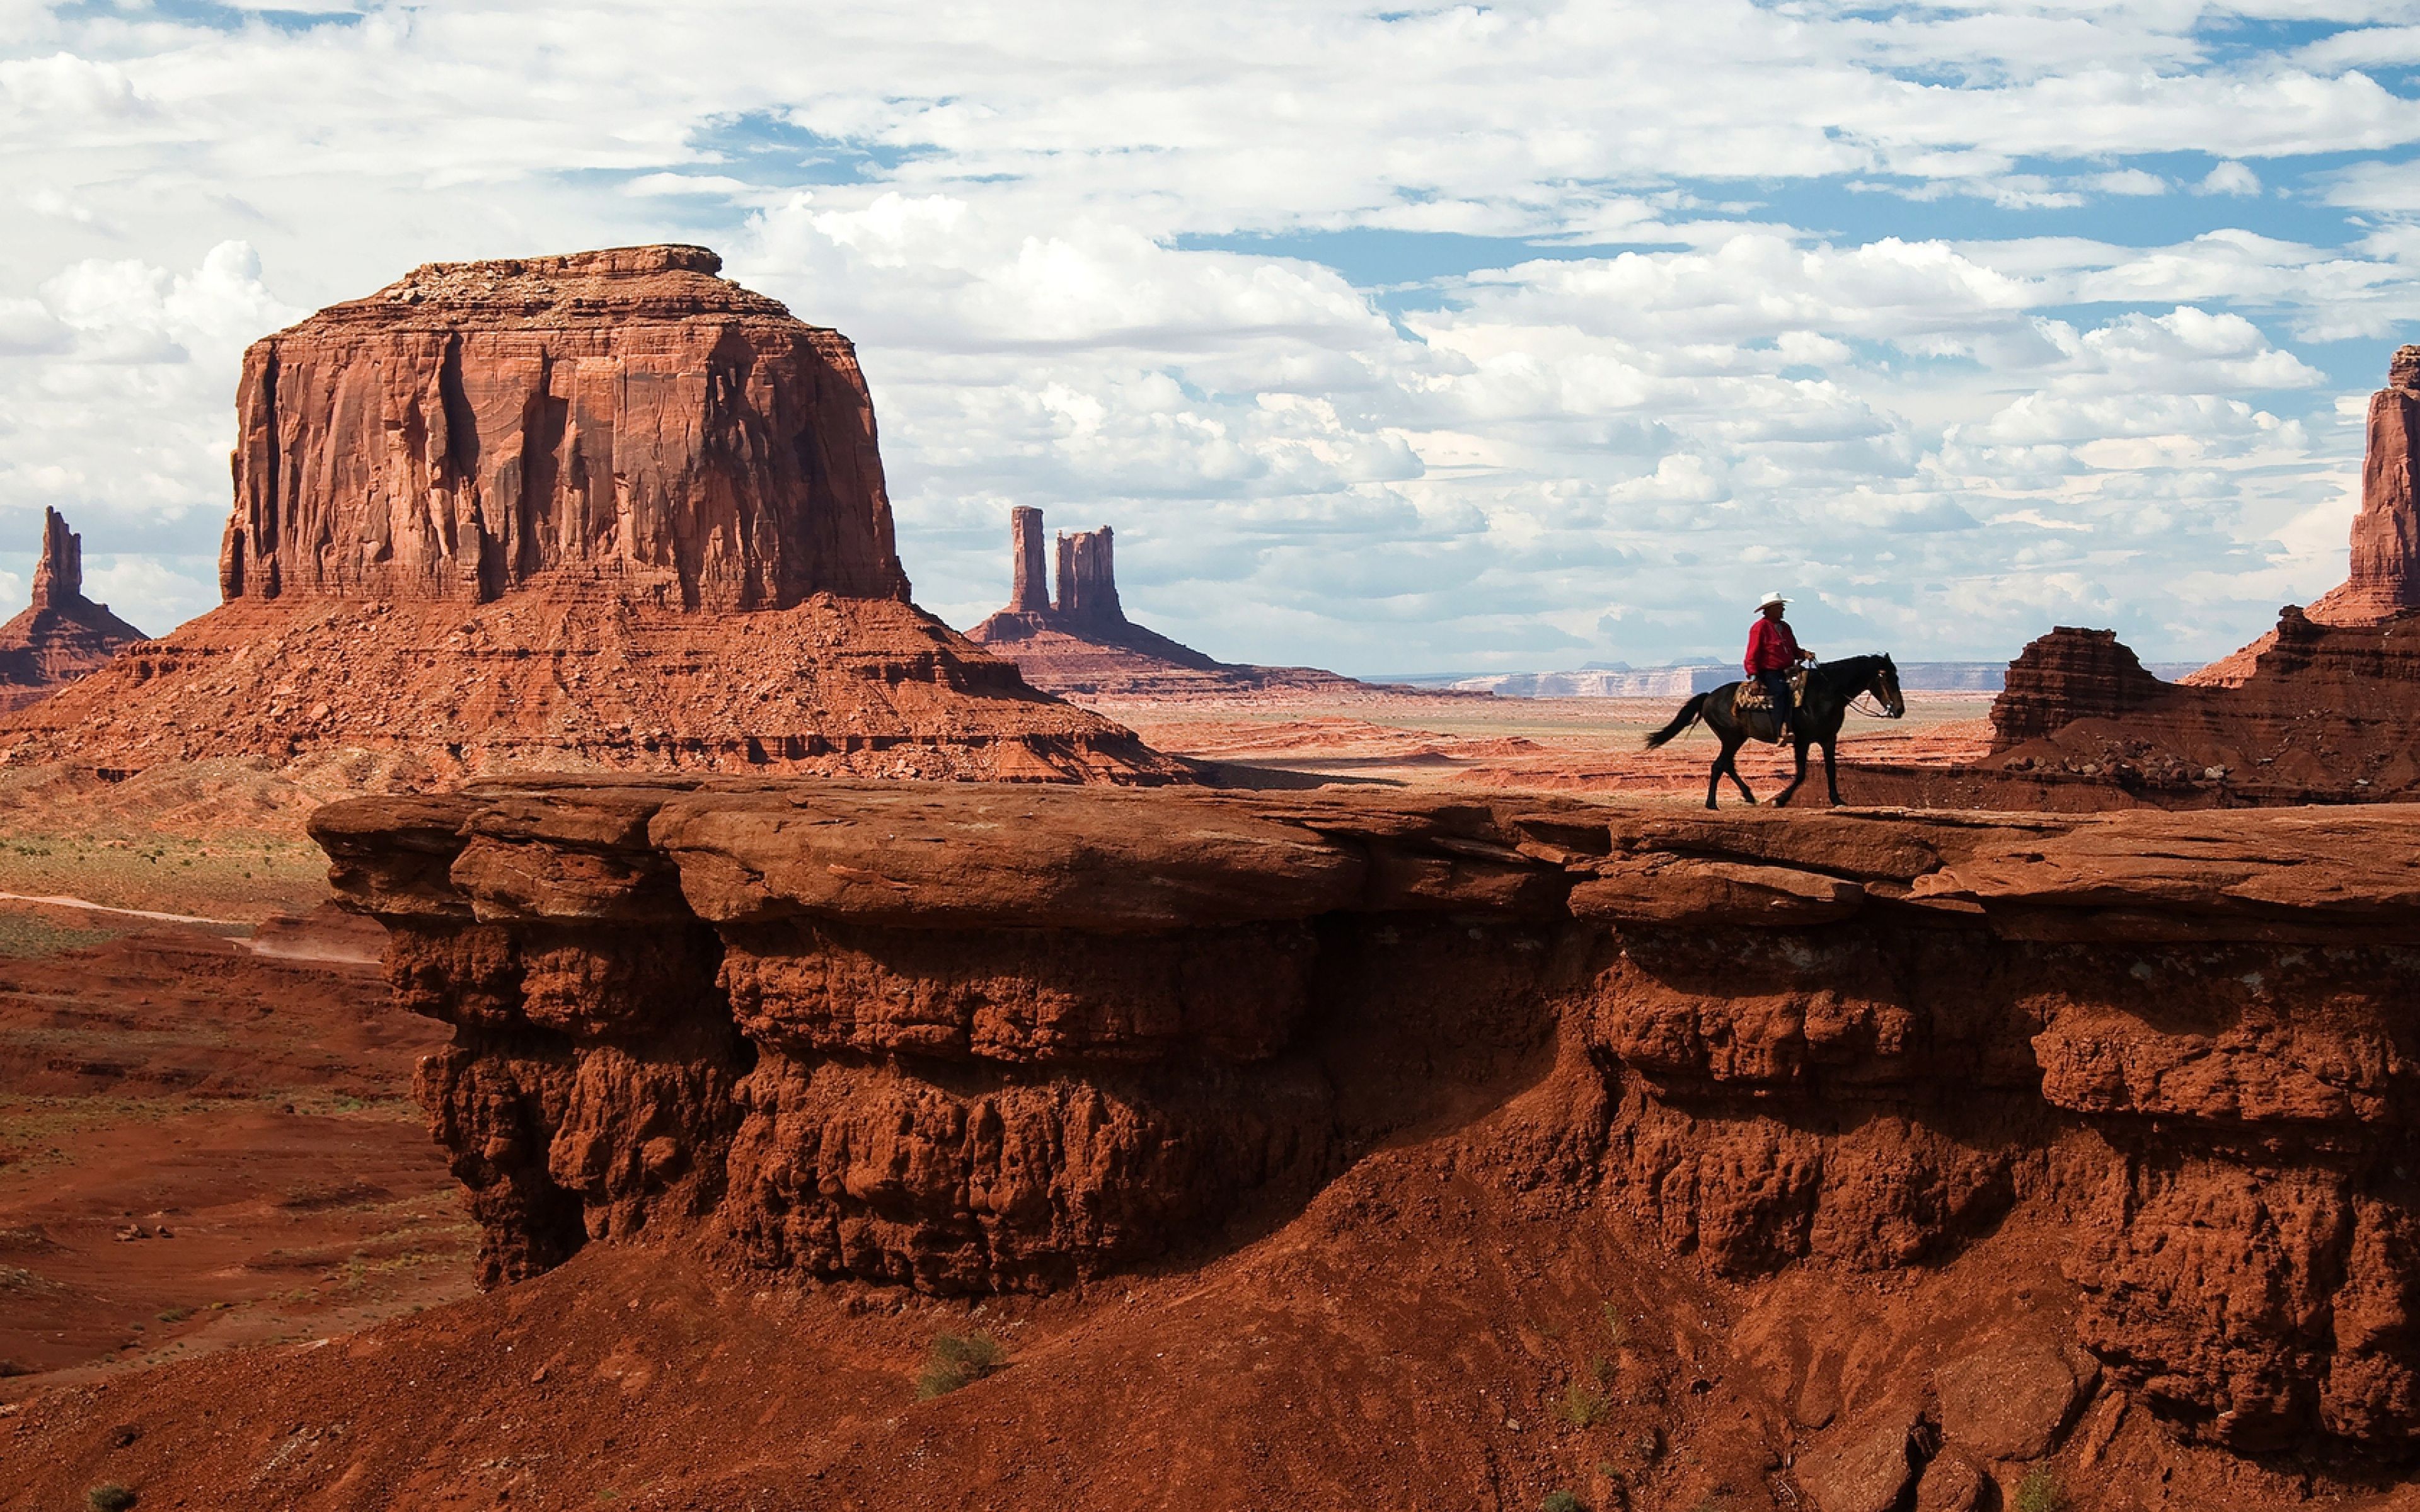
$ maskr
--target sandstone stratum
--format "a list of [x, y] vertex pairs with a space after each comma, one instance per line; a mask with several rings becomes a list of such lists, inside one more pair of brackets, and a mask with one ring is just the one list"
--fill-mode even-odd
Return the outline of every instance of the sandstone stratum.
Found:
[[[540, 1345], [522, 1385], [446, 1383], [450, 1412], [549, 1413], [536, 1383], [603, 1349], [530, 1334], [587, 1314], [546, 1272], [608, 1290], [607, 1335], [697, 1306], [640, 1277], [722, 1266], [845, 1299], [981, 1298], [1033, 1323], [1032, 1352], [962, 1412], [761, 1445], [759, 1469], [702, 1471], [641, 1505], [700, 1505], [763, 1486], [770, 1505], [845, 1504], [868, 1496], [970, 1507], [1084, 1484], [1083, 1506], [1150, 1501], [1103, 1433], [1147, 1431], [1215, 1505], [1311, 1505], [1370, 1486], [1390, 1505], [1533, 1504], [1553, 1486], [1590, 1487], [1595, 1505], [2004, 1506], [2039, 1464], [2120, 1504], [2285, 1506], [2353, 1492], [2420, 1435], [2407, 987], [2420, 960], [2420, 810], [2024, 817], [1879, 811], [1694, 818], [1569, 802], [917, 784], [534, 779], [334, 805], [314, 821], [339, 891], [386, 924], [398, 1000], [453, 1028], [417, 1084], [480, 1223], [489, 1280], [514, 1280], [489, 1326]], [[114, 1404], [36, 1403], [18, 1442], [63, 1454], [109, 1418], [174, 1398], [173, 1371]], [[318, 1448], [320, 1475], [408, 1476], [424, 1451], [366, 1422]], [[345, 1358], [269, 1365], [282, 1400], [343, 1416]], [[441, 1323], [365, 1346], [427, 1402]], [[1365, 1434], [1335, 1390], [1378, 1380], [1389, 1415]], [[1249, 1426], [1264, 1450], [1228, 1454], [1213, 1420]], [[747, 1382], [700, 1361], [697, 1391]]]
[[1305, 697], [1409, 696], [1472, 697], [1361, 682], [1318, 669], [1223, 663], [1131, 620], [1125, 614], [1115, 582], [1113, 529], [1058, 533], [1049, 557], [1056, 573], [1056, 596], [1045, 566], [1044, 512], [1021, 505], [1011, 511], [1012, 589], [1008, 604], [969, 630], [969, 638], [1015, 663], [1029, 683], [1055, 694], [1078, 699], [1162, 703]]
[[32, 704], [104, 665], [124, 646], [144, 639], [142, 632], [83, 593], [82, 540], [55, 510], [45, 508], [42, 538], [27, 609], [0, 625], [0, 713]]
[[703, 247], [646, 246], [559, 256], [425, 266], [372, 296], [333, 306], [248, 349], [239, 393], [233, 505], [220, 557], [223, 606], [0, 725], [0, 756], [16, 763], [81, 764], [120, 778], [173, 762], [341, 760], [412, 786], [516, 766], [751, 769], [1063, 780], [1165, 780], [1178, 770], [1115, 724], [1037, 693], [1003, 664], [914, 607], [897, 555], [869, 393], [848, 340], [717, 275], [721, 259]]

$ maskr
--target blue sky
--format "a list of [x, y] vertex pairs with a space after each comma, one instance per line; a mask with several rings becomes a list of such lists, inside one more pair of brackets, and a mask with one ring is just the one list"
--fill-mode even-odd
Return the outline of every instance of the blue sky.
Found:
[[678, 239], [717, 246], [732, 275], [855, 337], [876, 394], [906, 563], [923, 604], [963, 626], [1005, 596], [1007, 509], [1035, 503], [1061, 528], [1115, 524], [1129, 610], [1219, 656], [1377, 671], [1528, 669], [1730, 655], [1755, 597], [1783, 589], [1810, 644], [1931, 658], [2006, 656], [2051, 624], [2111, 625], [2152, 659], [2218, 656], [2342, 578], [2366, 400], [2398, 341], [2420, 338], [2420, 6], [2331, 4], [1495, 6], [723, 6], [710, 26], [662, 6], [302, 8], [0, 1], [0, 196], [15, 201], [0, 256], [0, 609], [23, 598], [40, 507], [60, 506], [83, 532], [98, 592], [151, 630], [209, 608], [241, 347], [316, 306], [379, 287], [420, 262]]

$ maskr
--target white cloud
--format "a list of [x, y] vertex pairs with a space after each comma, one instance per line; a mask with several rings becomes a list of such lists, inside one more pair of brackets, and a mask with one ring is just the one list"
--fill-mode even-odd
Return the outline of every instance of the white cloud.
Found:
[[154, 636], [219, 604], [219, 591], [214, 577], [206, 580], [148, 559], [121, 555], [112, 559], [87, 559], [85, 575], [85, 596], [110, 606], [115, 612]]
[[[2359, 24], [2288, 54], [2247, 51], [2238, 19], [2298, 7], [2103, 4], [1596, 7], [1540, 1], [1380, 16], [1341, 0], [1165, 8], [961, 7], [946, 25], [881, 8], [723, 7], [711, 28], [664, 8], [604, 0], [574, 18], [544, 7], [378, 8], [342, 25], [187, 23], [163, 14], [0, 9], [0, 136], [24, 229], [0, 245], [0, 485], [12, 505], [60, 501], [197, 585], [224, 498], [234, 363], [244, 343], [318, 303], [367, 292], [418, 261], [674, 239], [720, 245], [735, 275], [855, 337], [875, 387], [910, 569], [927, 602], [964, 620], [1004, 593], [1001, 517], [1016, 501], [1118, 526], [1130, 602], [1221, 654], [1403, 669], [1575, 648], [1636, 660], [1729, 644], [1739, 594], [1792, 579], [1838, 634], [1931, 635], [1940, 655], [2004, 653], [2055, 613], [2234, 636], [2231, 617], [2325, 585], [2350, 436], [2332, 418], [2338, 387], [2289, 344], [2396, 337], [2420, 316], [2420, 191], [2404, 163], [2420, 115], [2382, 70], [2412, 51], [2410, 26]], [[2369, 220], [2340, 242], [2305, 212], [2316, 197]], [[2190, 150], [2220, 160], [2198, 182], [2151, 156]], [[2323, 178], [2295, 162], [2312, 152], [2355, 156]], [[1434, 233], [1537, 240], [1464, 250]]]
[[2159, 176], [2138, 169], [2128, 168], [2096, 175], [2087, 180], [2091, 188], [2104, 193], [2134, 197], [2154, 196], [2167, 193], [2170, 187], [2168, 181]]

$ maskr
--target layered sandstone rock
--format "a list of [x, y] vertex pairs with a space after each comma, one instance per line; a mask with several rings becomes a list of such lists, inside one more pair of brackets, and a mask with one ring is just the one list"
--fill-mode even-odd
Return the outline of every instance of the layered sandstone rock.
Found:
[[2159, 700], [2167, 687], [2143, 668], [2133, 651], [2118, 641], [2114, 631], [2061, 626], [2029, 643], [2009, 665], [2004, 685], [1990, 712], [1997, 748], [2045, 735], [2078, 717], [2116, 718]]
[[41, 548], [34, 574], [30, 607], [0, 626], [0, 711], [20, 708], [42, 699], [103, 666], [124, 646], [143, 639], [143, 633], [83, 594], [81, 539], [55, 510], [45, 508]]
[[1033, 686], [1063, 696], [1154, 702], [1228, 699], [1275, 694], [1422, 696], [1431, 690], [1367, 684], [1315, 669], [1226, 664], [1129, 620], [1124, 610], [1115, 581], [1112, 529], [1105, 525], [1092, 532], [1058, 532], [1055, 543], [1056, 595], [1047, 596], [1042, 575], [1044, 513], [1020, 505], [1012, 511], [1012, 589], [1008, 605], [969, 630], [969, 638], [1011, 660]]
[[866, 388], [849, 342], [722, 278], [705, 248], [660, 246], [505, 261], [427, 265], [369, 298], [334, 306], [252, 347], [240, 388], [234, 502], [222, 557], [223, 605], [74, 690], [0, 723], [0, 761], [85, 765], [116, 778], [171, 762], [331, 760], [425, 784], [510, 767], [763, 769], [1018, 779], [1170, 780], [1183, 771], [1110, 721], [1057, 702], [907, 601]]
[[805, 325], [776, 301], [717, 277], [721, 258], [704, 247], [651, 246], [557, 256], [423, 267], [370, 297], [334, 305], [248, 349], [239, 393], [234, 507], [222, 549], [222, 587], [226, 599], [302, 596], [484, 603], [533, 584], [558, 582], [672, 608], [787, 609], [818, 591], [853, 598], [907, 598], [877, 451], [872, 405], [850, 342], [835, 332]]
[[2010, 667], [2007, 687], [1993, 706], [1994, 771], [2070, 782], [2098, 783], [2180, 804], [2363, 800], [2420, 793], [2420, 612], [2400, 613], [2363, 625], [2325, 625], [2288, 605], [2240, 685], [2165, 684], [2150, 676], [2111, 632], [2062, 628], [2033, 642]]
[[[2406, 987], [2420, 954], [2420, 810], [2015, 818], [1883, 813], [1682, 819], [1577, 804], [895, 785], [544, 782], [334, 806], [314, 821], [339, 890], [391, 927], [389, 973], [408, 1004], [456, 1026], [421, 1087], [485, 1227], [491, 1274], [522, 1275], [593, 1240], [685, 1236], [758, 1264], [946, 1291], [1048, 1288], [1215, 1249], [1406, 1132], [1467, 1126], [1457, 1176], [1526, 1194], [1567, 1229], [1637, 1234], [1752, 1299], [1735, 1358], [1809, 1435], [1801, 1484], [1900, 1504], [1939, 1462], [1941, 1486], [2055, 1449], [2098, 1393], [2122, 1390], [2182, 1438], [2260, 1451], [2333, 1438], [2396, 1454], [2420, 1434], [2420, 1341]], [[1978, 1246], [2055, 1255], [2068, 1280], [1956, 1358], [1874, 1354], [1853, 1320]], [[1851, 1330], [1791, 1341], [1781, 1324], [1826, 1316]], [[1882, 1288], [1829, 1278], [1894, 1273]]]

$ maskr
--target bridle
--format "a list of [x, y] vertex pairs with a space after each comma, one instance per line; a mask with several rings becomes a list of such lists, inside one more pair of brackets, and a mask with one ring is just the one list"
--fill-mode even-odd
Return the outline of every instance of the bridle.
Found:
[[1899, 711], [1894, 712], [1874, 689], [1874, 683], [1879, 680], [1883, 668], [1879, 660], [1867, 683], [1843, 701], [1846, 709], [1870, 718], [1893, 719], [1904, 717], [1904, 701]]

